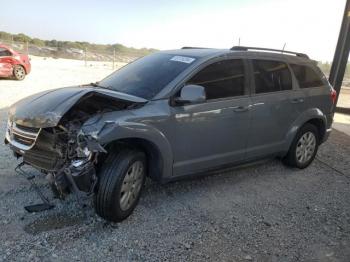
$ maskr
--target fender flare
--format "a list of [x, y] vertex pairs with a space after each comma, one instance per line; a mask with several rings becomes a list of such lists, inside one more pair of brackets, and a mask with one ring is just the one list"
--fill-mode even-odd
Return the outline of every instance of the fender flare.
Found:
[[169, 142], [163, 133], [154, 127], [144, 123], [126, 122], [107, 122], [98, 133], [98, 142], [101, 144], [106, 144], [123, 139], [142, 139], [147, 141], [153, 144], [158, 150], [160, 154], [162, 162], [162, 173], [160, 179], [164, 179], [172, 177], [173, 165], [173, 154], [171, 146]]
[[321, 120], [325, 128], [327, 125], [327, 119], [326, 117], [320, 109], [316, 108], [312, 108], [302, 113], [292, 124], [288, 130], [289, 130], [286, 135], [286, 145], [285, 149], [286, 153], [289, 149], [292, 143], [294, 138], [298, 131], [304, 124], [313, 119], [316, 119]]

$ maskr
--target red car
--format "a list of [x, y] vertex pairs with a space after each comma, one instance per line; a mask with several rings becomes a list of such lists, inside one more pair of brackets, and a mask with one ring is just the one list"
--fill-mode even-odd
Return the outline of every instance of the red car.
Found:
[[0, 77], [13, 77], [18, 80], [23, 80], [27, 74], [29, 74], [31, 70], [31, 66], [30, 61], [28, 55], [22, 54], [4, 45], [0, 44]]

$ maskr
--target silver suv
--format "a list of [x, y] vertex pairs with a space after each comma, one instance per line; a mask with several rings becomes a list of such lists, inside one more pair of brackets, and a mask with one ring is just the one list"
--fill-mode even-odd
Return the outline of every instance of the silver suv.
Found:
[[305, 168], [313, 161], [319, 145], [327, 139], [331, 130], [332, 115], [336, 93], [314, 61], [304, 54], [278, 50], [246, 47], [239, 46], [226, 50], [187, 47], [180, 50], [158, 52], [136, 60], [97, 83], [45, 91], [20, 100], [10, 108], [5, 143], [9, 144], [15, 155], [23, 158], [23, 164], [29, 164], [45, 174], [55, 194], [61, 198], [70, 192], [85, 192], [93, 194], [96, 212], [102, 217], [111, 221], [121, 221], [131, 214], [137, 204], [146, 176], [158, 181], [165, 182], [196, 174], [200, 174], [269, 157], [279, 157], [288, 165], [299, 168]]

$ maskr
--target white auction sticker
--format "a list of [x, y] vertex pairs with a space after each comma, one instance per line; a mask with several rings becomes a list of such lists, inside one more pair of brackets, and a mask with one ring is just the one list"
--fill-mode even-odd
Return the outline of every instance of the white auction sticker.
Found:
[[180, 56], [175, 56], [173, 57], [169, 60], [174, 61], [180, 62], [187, 63], [188, 63], [188, 64], [193, 62], [195, 59], [190, 57]]

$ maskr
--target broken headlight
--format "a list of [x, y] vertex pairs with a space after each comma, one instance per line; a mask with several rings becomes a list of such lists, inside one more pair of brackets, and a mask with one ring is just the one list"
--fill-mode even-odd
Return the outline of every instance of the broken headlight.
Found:
[[5, 135], [7, 140], [10, 141], [11, 139], [11, 131], [13, 123], [14, 122], [10, 121], [10, 119], [8, 119], [7, 124], [6, 130], [6, 134]]

